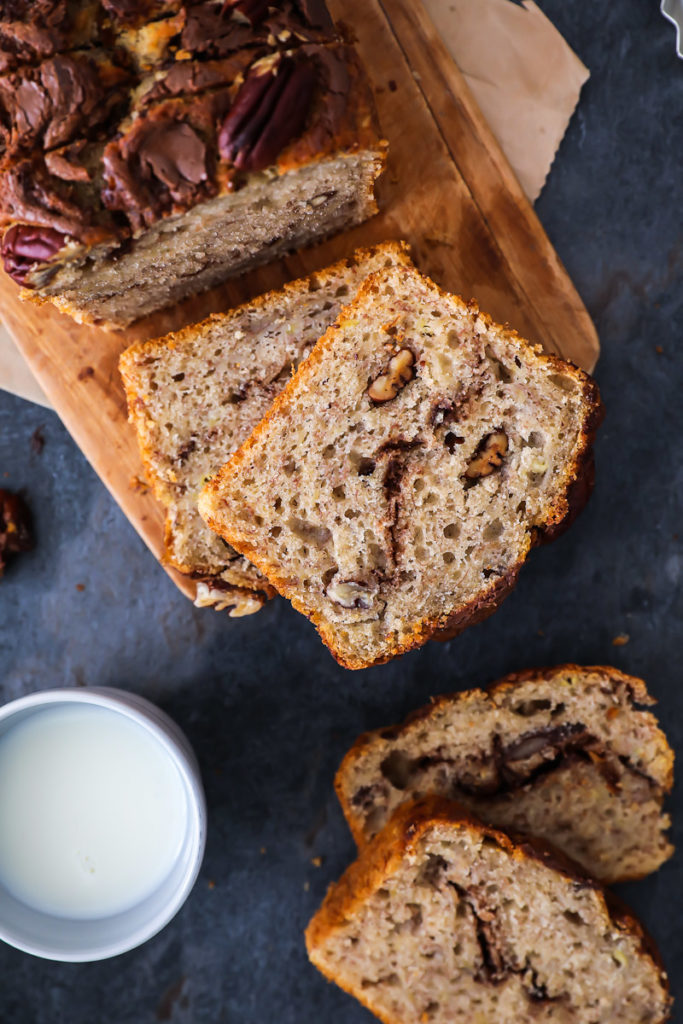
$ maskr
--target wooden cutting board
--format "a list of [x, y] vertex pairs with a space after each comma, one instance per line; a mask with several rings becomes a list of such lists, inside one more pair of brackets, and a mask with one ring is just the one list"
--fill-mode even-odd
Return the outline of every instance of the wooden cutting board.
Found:
[[[524, 336], [592, 371], [600, 346], [590, 318], [457, 69], [418, 0], [328, 0], [335, 20], [351, 27], [373, 83], [382, 128], [391, 145], [387, 171], [378, 189], [381, 214], [353, 231], [165, 311], [119, 334], [76, 324], [50, 307], [21, 302], [17, 286], [0, 273], [0, 314], [68, 430], [154, 555], [161, 560], [163, 548], [163, 511], [139, 480], [142, 471], [117, 369], [118, 355], [130, 342], [159, 335], [238, 304], [285, 281], [319, 269], [356, 248], [390, 238], [408, 239], [417, 265], [444, 287], [476, 301], [497, 320], [509, 323]], [[194, 597], [195, 583], [167, 567], [173, 579], [189, 597]]]

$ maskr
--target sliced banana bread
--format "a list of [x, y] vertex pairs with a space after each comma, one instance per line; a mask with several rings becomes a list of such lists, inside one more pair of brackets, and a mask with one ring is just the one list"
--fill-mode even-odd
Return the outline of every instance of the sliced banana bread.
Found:
[[[376, 212], [374, 184], [383, 167], [387, 144], [379, 137], [371, 88], [354, 48], [341, 42], [322, 0], [213, 0], [195, 4], [153, 4], [154, 22], [122, 28], [135, 13], [136, 4], [112, 4], [111, 48], [97, 62], [74, 54], [52, 58], [44, 66], [61, 71], [43, 83], [41, 68], [19, 68], [5, 83], [5, 157], [0, 167], [0, 253], [5, 271], [24, 288], [23, 298], [52, 303], [78, 320], [117, 328], [288, 252], [359, 223]], [[118, 119], [120, 92], [112, 88], [105, 104], [99, 96], [114, 72], [105, 57], [108, 52], [124, 62], [131, 79], [125, 90], [124, 114]], [[17, 81], [33, 104], [15, 111]]]
[[315, 623], [324, 641], [343, 665], [356, 669], [381, 662], [422, 643], [439, 631], [455, 632], [491, 613], [513, 586], [531, 545], [554, 535], [587, 498], [591, 477], [590, 446], [602, 412], [596, 384], [578, 368], [541, 352], [411, 268], [391, 268], [373, 275], [312, 352], [253, 435], [200, 494], [199, 510], [211, 527], [262, 570], [274, 586]]
[[387, 1024], [516, 1024], [528, 1020], [571, 1024], [655, 1024], [667, 1019], [670, 1008], [667, 980], [656, 953], [637, 921], [596, 884], [574, 871], [570, 863], [542, 845], [512, 838], [480, 823], [456, 804], [433, 798], [403, 807], [330, 891], [305, 932], [310, 960], [328, 977], [360, 1001]]
[[612, 668], [566, 665], [509, 675], [485, 691], [477, 689], [437, 698], [399, 725], [363, 734], [345, 757], [336, 776], [336, 790], [355, 839], [361, 846], [379, 832], [399, 804], [430, 794], [456, 799], [492, 826], [524, 832], [551, 842], [605, 884], [641, 877], [658, 868], [674, 851], [665, 834], [671, 820], [662, 811], [663, 799], [672, 787], [674, 755], [653, 714], [644, 708], [654, 704], [643, 681]]
[[158, 340], [130, 347], [121, 357], [120, 367], [128, 400], [130, 420], [134, 424], [147, 477], [166, 510], [166, 555], [172, 566], [199, 579], [198, 600], [201, 606], [214, 605], [237, 615], [258, 610], [261, 601], [275, 593], [259, 571], [207, 527], [196, 508], [199, 489], [249, 435], [285, 385], [297, 364], [311, 349], [369, 274], [383, 267], [411, 264], [404, 243], [394, 242], [356, 251], [351, 257], [227, 313], [211, 317], [200, 324]]

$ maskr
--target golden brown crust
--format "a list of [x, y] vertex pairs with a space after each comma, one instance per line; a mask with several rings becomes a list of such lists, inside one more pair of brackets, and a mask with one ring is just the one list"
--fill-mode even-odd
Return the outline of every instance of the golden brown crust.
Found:
[[[428, 830], [441, 824], [459, 826], [475, 837], [488, 837], [516, 861], [536, 860], [561, 875], [571, 884], [584, 886], [593, 890], [606, 927], [615, 927], [638, 940], [642, 953], [651, 957], [659, 971], [659, 980], [666, 994], [669, 990], [668, 979], [661, 965], [660, 957], [640, 923], [624, 904], [617, 906], [601, 885], [588, 877], [577, 865], [546, 843], [526, 838], [519, 839], [484, 824], [458, 804], [439, 797], [427, 797], [421, 800], [401, 806], [380, 833], [368, 843], [338, 882], [331, 885], [321, 906], [307, 927], [305, 937], [309, 958], [327, 977], [376, 1012], [364, 999], [362, 994], [347, 984], [317, 956], [317, 951], [338, 928], [342, 928], [357, 911], [398, 868], [404, 858]], [[387, 1024], [395, 1024], [394, 1018], [383, 1017]]]
[[[287, 283], [280, 289], [274, 289], [226, 313], [214, 314], [198, 323], [156, 339], [134, 344], [125, 349], [119, 359], [119, 368], [127, 400], [129, 422], [134, 425], [145, 475], [157, 500], [167, 509], [175, 497], [166, 482], [155, 470], [155, 448], [153, 432], [148, 423], [145, 401], [137, 368], [146, 359], [169, 349], [177, 349], [207, 334], [212, 327], [219, 326], [229, 330], [230, 322], [241, 318], [247, 309], [256, 311], [265, 310], [284, 296], [292, 298], [310, 291], [313, 285], [317, 289], [324, 288], [327, 282], [348, 268], [368, 261], [383, 252], [396, 263], [411, 265], [408, 243], [401, 240], [389, 240], [373, 246], [356, 249], [351, 255], [307, 276]], [[173, 554], [173, 526], [171, 518], [167, 513], [164, 530], [164, 561], [185, 575], [197, 576], [197, 567], [177, 560]], [[249, 588], [270, 600], [278, 591], [265, 580], [251, 582], [245, 578], [236, 589]], [[209, 573], [199, 573], [198, 578], [208, 582], [219, 577]]]
[[[572, 663], [566, 663], [558, 666], [543, 668], [533, 668], [511, 673], [492, 683], [485, 689], [477, 688], [436, 696], [429, 703], [413, 711], [399, 724], [362, 733], [344, 757], [335, 775], [334, 785], [336, 794], [356, 845], [360, 848], [366, 844], [358, 816], [352, 810], [344, 785], [345, 778], [352, 772], [354, 763], [365, 756], [368, 749], [379, 739], [395, 740], [415, 724], [429, 719], [438, 709], [451, 704], [457, 704], [474, 697], [489, 702], [494, 706], [493, 697], [503, 695], [525, 683], [552, 679], [570, 673], [599, 674], [615, 685], [623, 685], [630, 694], [633, 705], [654, 706], [657, 702], [649, 693], [645, 682], [640, 678], [628, 675], [610, 666], [582, 666]], [[659, 783], [665, 794], [670, 793], [673, 786], [674, 753], [654, 716], [647, 712], [643, 712], [647, 717], [649, 726], [655, 730], [660, 740], [661, 756], [664, 760], [664, 777]]]
[[282, 595], [313, 622], [323, 641], [340, 664], [349, 669], [358, 669], [388, 662], [396, 656], [422, 645], [429, 639], [441, 634], [443, 639], [449, 639], [470, 625], [481, 621], [493, 612], [514, 587], [518, 575], [531, 547], [541, 542], [544, 536], [549, 540], [558, 535], [564, 524], [573, 520], [591, 491], [584, 481], [590, 478], [592, 461], [591, 446], [604, 414], [597, 383], [581, 369], [555, 355], [543, 353], [540, 346], [532, 345], [513, 330], [498, 325], [472, 302], [468, 305], [461, 298], [449, 294], [429, 280], [442, 297], [462, 303], [463, 307], [480, 317], [489, 330], [495, 330], [502, 340], [525, 351], [530, 349], [560, 372], [571, 377], [580, 386], [586, 413], [572, 463], [566, 469], [560, 491], [548, 507], [545, 519], [528, 534], [522, 560], [507, 571], [506, 575], [466, 605], [438, 618], [417, 620], [401, 641], [391, 644], [386, 654], [370, 660], [337, 649], [334, 631], [321, 615], [307, 609], [297, 595], [296, 588], [288, 578], [280, 574], [277, 564], [270, 560], [266, 551], [251, 544], [213, 514], [211, 506], [219, 506], [223, 483], [248, 460], [250, 453], [266, 432], [270, 422], [287, 413], [288, 403], [300, 385], [312, 376], [324, 357], [334, 348], [337, 335], [353, 320], [380, 278], [380, 274], [373, 274], [367, 279], [354, 301], [344, 308], [335, 324], [328, 329], [252, 434], [204, 488], [199, 500], [199, 510], [209, 526], [254, 563]]

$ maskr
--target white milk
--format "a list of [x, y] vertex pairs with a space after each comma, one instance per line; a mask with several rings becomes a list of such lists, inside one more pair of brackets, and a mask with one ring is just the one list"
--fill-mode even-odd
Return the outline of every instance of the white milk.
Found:
[[71, 918], [97, 918], [123, 911], [145, 898], [165, 879], [179, 854], [185, 832], [187, 812], [185, 792], [179, 772], [161, 743], [141, 726], [116, 712], [93, 705], [70, 703], [36, 711], [0, 736], [0, 881], [16, 898], [40, 911]]

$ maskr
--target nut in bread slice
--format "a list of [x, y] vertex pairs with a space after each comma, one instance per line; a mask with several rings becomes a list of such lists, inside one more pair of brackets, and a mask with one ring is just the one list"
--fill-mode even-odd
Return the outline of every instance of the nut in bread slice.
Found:
[[445, 293], [414, 268], [392, 267], [374, 274], [314, 349], [252, 436], [202, 491], [198, 508], [210, 526], [261, 570], [271, 583], [314, 623], [333, 654], [346, 667], [359, 668], [383, 662], [445, 631], [454, 632], [488, 615], [511, 589], [532, 545], [555, 535], [587, 498], [591, 479], [591, 443], [602, 412], [596, 383], [579, 369], [530, 345], [456, 297]]

